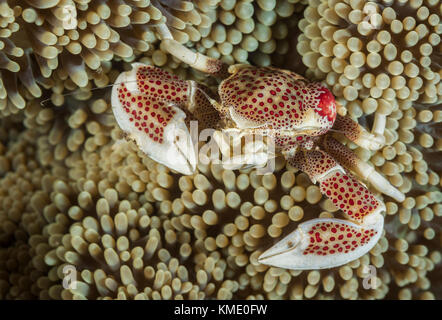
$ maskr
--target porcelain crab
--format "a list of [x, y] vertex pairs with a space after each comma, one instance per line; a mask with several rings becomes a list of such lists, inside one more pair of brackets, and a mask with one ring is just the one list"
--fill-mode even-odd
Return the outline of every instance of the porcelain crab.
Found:
[[352, 151], [330, 135], [331, 130], [338, 132], [359, 146], [372, 150], [379, 149], [384, 142], [385, 115], [376, 114], [371, 134], [350, 118], [337, 113], [338, 104], [331, 92], [321, 83], [309, 81], [294, 72], [271, 67], [256, 67], [249, 65], [226, 66], [222, 62], [191, 51], [174, 40], [166, 30], [159, 28], [164, 47], [173, 55], [195, 68], [222, 78], [216, 95], [203, 85], [193, 81], [185, 81], [160, 68], [134, 63], [131, 71], [123, 72], [117, 79], [112, 92], [112, 105], [114, 114], [119, 125], [129, 138], [135, 140], [140, 149], [155, 160], [183, 174], [193, 174], [196, 167], [196, 159], [188, 129], [189, 120], [196, 119], [203, 128], [211, 127], [222, 130], [231, 129], [242, 132], [270, 137], [276, 146], [276, 151], [284, 156], [291, 165], [306, 173], [314, 183], [319, 184], [321, 192], [343, 211], [346, 219], [324, 218], [313, 219], [298, 225], [297, 229], [261, 254], [258, 261], [264, 264], [290, 269], [318, 269], [335, 267], [356, 259], [370, 250], [379, 240], [383, 231], [384, 218], [381, 213], [386, 207], [359, 179], [368, 181], [373, 187], [398, 201], [404, 201], [404, 195], [394, 187], [370, 165], [360, 160]]

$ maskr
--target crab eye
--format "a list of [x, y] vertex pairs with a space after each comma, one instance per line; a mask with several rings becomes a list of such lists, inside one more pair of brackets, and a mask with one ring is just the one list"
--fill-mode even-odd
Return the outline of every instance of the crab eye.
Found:
[[335, 121], [336, 115], [336, 104], [335, 99], [331, 92], [327, 89], [327, 88], [324, 87], [320, 88], [321, 93], [318, 100], [319, 100], [318, 106], [316, 109], [317, 113], [328, 120], [328, 121], [333, 123]]

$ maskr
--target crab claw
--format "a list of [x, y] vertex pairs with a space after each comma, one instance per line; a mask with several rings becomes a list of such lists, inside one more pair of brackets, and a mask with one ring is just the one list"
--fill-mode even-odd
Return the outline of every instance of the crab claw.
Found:
[[141, 150], [154, 160], [166, 166], [183, 174], [193, 174], [196, 169], [196, 156], [195, 147], [188, 129], [185, 124], [186, 114], [172, 102], [168, 103], [159, 99], [155, 100], [140, 88], [140, 74], [139, 69], [147, 67], [141, 64], [133, 64], [132, 70], [120, 74], [112, 90], [112, 95], [111, 99], [113, 112], [117, 122], [120, 127], [127, 135], [128, 139], [133, 139]]
[[312, 150], [297, 153], [287, 160], [290, 164], [307, 173], [312, 180], [318, 182], [322, 193], [328, 197], [336, 207], [342, 210], [348, 220], [343, 220], [331, 218], [313, 219], [300, 224], [297, 229], [261, 255], [257, 260], [261, 263], [284, 268], [301, 270], [308, 269], [320, 269], [336, 267], [357, 259], [373, 248], [380, 238], [383, 231], [384, 219], [381, 212], [386, 210], [384, 203], [376, 198], [365, 186], [358, 182], [356, 178], [349, 174], [328, 154], [320, 150]]
[[258, 257], [258, 262], [264, 264], [288, 269], [303, 270], [322, 269], [336, 267], [345, 264], [358, 258], [368, 252], [378, 241], [382, 233], [384, 220], [382, 215], [377, 214], [370, 219], [372, 223], [366, 226], [361, 226], [349, 221], [330, 218], [325, 218], [313, 219], [300, 224], [296, 230], [288, 235]]

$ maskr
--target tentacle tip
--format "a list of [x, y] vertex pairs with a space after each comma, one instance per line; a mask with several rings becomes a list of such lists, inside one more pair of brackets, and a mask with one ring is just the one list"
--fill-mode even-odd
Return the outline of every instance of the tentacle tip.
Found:
[[404, 193], [403, 193], [399, 191], [397, 191], [393, 197], [396, 201], [401, 202], [403, 202], [405, 199], [406, 198]]

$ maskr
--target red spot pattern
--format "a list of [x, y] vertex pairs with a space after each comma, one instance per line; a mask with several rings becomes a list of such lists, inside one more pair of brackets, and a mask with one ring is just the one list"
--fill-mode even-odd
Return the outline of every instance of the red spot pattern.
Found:
[[138, 67], [136, 78], [137, 76], [137, 82], [140, 92], [150, 100], [161, 101], [165, 103], [173, 102], [179, 104], [187, 103], [188, 99], [188, 90], [189, 85], [187, 81], [181, 80], [175, 75], [156, 67], [148, 66]]
[[[321, 192], [326, 196], [334, 203], [336, 207], [340, 209], [347, 214], [350, 219], [359, 223], [363, 222], [364, 217], [376, 211], [381, 204], [369, 190], [351, 175], [337, 170], [331, 171], [334, 168], [338, 169], [338, 163], [328, 154], [322, 151], [316, 150], [305, 152], [298, 152], [292, 157], [287, 160], [291, 165], [308, 174], [311, 179], [318, 180]], [[330, 173], [323, 177], [329, 170]]]
[[347, 253], [353, 251], [362, 246], [368, 243], [377, 232], [372, 229], [367, 229], [359, 228], [336, 222], [321, 222], [316, 224], [308, 231], [309, 239], [309, 244], [302, 254], [306, 255], [311, 254], [324, 256], [343, 253]]
[[[156, 126], [158, 121], [161, 122], [158, 129], [161, 134], [165, 125], [163, 120], [169, 120], [170, 106], [175, 106], [181, 108], [186, 114], [185, 122], [188, 126], [191, 120], [198, 120], [201, 129], [208, 128], [215, 128], [219, 121], [220, 117], [218, 112], [210, 103], [206, 96], [215, 98], [208, 88], [202, 85], [195, 83], [195, 89], [191, 93], [190, 85], [190, 81], [181, 80], [176, 76], [159, 68], [151, 66], [141, 66], [137, 68], [136, 77], [137, 85], [141, 94], [134, 98], [142, 100], [133, 102], [132, 97], [129, 100], [122, 90], [127, 89], [123, 84], [120, 88], [119, 97], [124, 106], [128, 108], [127, 102], [132, 103], [141, 108], [145, 104], [144, 109], [157, 106], [160, 110], [156, 110], [153, 116], [151, 112], [143, 116], [142, 120], [146, 115], [152, 123]], [[155, 127], [153, 133], [149, 131], [149, 135], [156, 136]], [[161, 116], [161, 112], [167, 113]], [[148, 130], [152, 124], [149, 123]], [[131, 115], [134, 110], [130, 110]], [[140, 109], [135, 112], [139, 113]]]
[[374, 212], [380, 205], [379, 201], [374, 196], [368, 189], [356, 180], [353, 176], [339, 172], [335, 172], [320, 182], [320, 190], [325, 195], [335, 204], [335, 206], [343, 211], [348, 215], [350, 219], [359, 223], [363, 222], [364, 217]]
[[129, 121], [133, 123], [138, 130], [145, 133], [147, 137], [158, 143], [162, 143], [163, 139], [164, 127], [166, 127], [176, 112], [171, 107], [160, 101], [151, 102], [146, 95], [131, 94], [124, 84], [121, 84], [118, 90], [118, 97], [123, 109], [129, 116]]
[[342, 165], [348, 168], [353, 168], [357, 165], [358, 159], [359, 159], [355, 153], [332, 137], [327, 135], [326, 134], [320, 143], [320, 147], [330, 155]]
[[361, 130], [357, 122], [353, 121], [351, 118], [337, 115], [336, 118], [334, 126], [335, 128], [336, 129], [344, 133], [345, 136], [352, 141], [354, 141], [360, 136], [361, 132]]
[[[321, 129], [311, 135], [321, 135], [331, 128], [334, 120], [333, 113], [337, 113], [334, 104], [326, 104], [335, 100], [330, 92], [331, 97], [325, 94], [325, 88], [319, 83], [308, 83], [299, 79], [297, 75], [275, 68], [266, 67], [262, 68], [247, 68], [240, 70], [221, 83], [219, 91], [222, 104], [227, 107], [233, 108], [238, 115], [257, 124], [266, 124], [268, 128], [275, 130], [282, 129], [288, 130], [301, 127], [307, 111], [312, 108], [323, 113], [319, 119]], [[283, 146], [298, 143], [295, 136], [276, 133], [276, 145]]]
[[247, 68], [241, 70], [223, 82], [220, 87], [220, 96], [224, 106], [233, 106], [238, 114], [247, 119], [259, 123], [267, 123], [276, 129], [284, 127], [289, 127], [293, 124], [299, 124], [301, 121], [301, 109], [299, 103], [302, 99], [301, 86], [305, 86], [299, 81], [294, 81], [288, 74], [273, 68]]
[[319, 107], [316, 109], [317, 113], [321, 115], [322, 117], [326, 117], [330, 122], [334, 122], [336, 117], [336, 106], [335, 99], [331, 92], [326, 88], [322, 88], [319, 90], [323, 92], [319, 97]]
[[193, 92], [193, 99], [190, 99], [193, 105], [188, 107], [186, 111], [192, 110], [192, 116], [186, 118], [186, 122], [192, 119], [198, 120], [198, 124], [199, 128], [203, 129], [208, 128], [218, 128], [219, 123], [220, 119], [220, 113], [213, 106], [207, 98], [207, 96], [211, 97], [212, 99], [216, 99], [216, 97], [208, 88], [203, 85], [199, 84], [195, 84], [195, 89]]
[[175, 112], [171, 107], [171, 105], [181, 106], [188, 103], [188, 83], [169, 73], [159, 68], [148, 66], [143, 66], [138, 68], [136, 75], [137, 86], [141, 94], [133, 93], [129, 91], [123, 82], [118, 89], [118, 97], [124, 111], [129, 115], [129, 119], [139, 131], [143, 132], [152, 140], [159, 143], [163, 142], [164, 129], [173, 117]]
[[292, 138], [289, 138], [283, 134], [276, 132], [273, 137], [276, 145], [280, 147], [282, 151], [283, 150], [289, 150], [295, 145], [304, 148], [308, 150], [312, 149], [316, 142], [318, 142], [319, 137], [306, 135], [299, 135]]
[[288, 162], [295, 167], [308, 174], [310, 178], [316, 180], [317, 176], [325, 173], [338, 165], [334, 159], [324, 152], [316, 150], [314, 151], [310, 151], [304, 154], [303, 152], [297, 152], [295, 156], [289, 159], [288, 158]]

